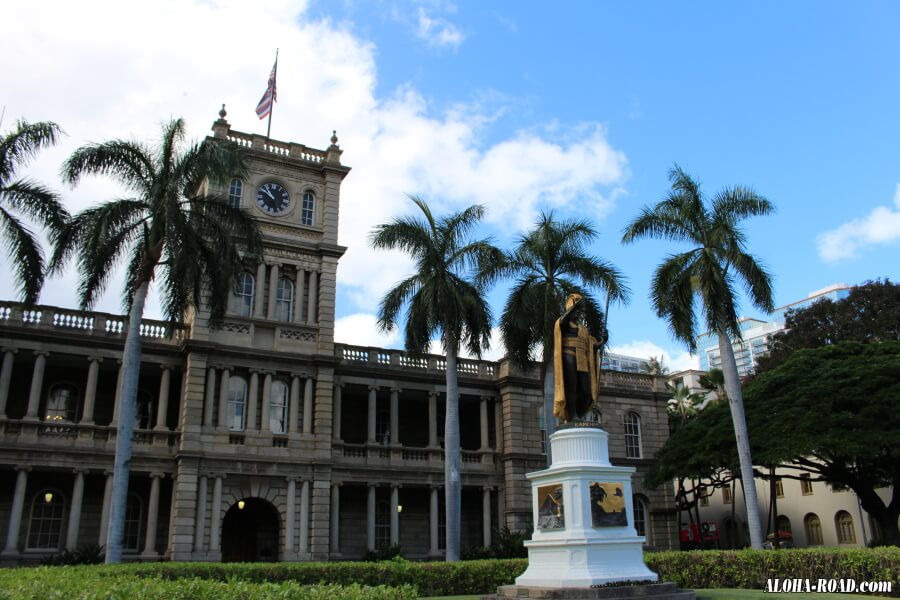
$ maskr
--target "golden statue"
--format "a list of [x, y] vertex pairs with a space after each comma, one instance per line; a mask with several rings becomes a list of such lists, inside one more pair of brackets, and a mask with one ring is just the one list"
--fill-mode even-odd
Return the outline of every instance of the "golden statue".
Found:
[[554, 324], [554, 414], [560, 423], [566, 423], [583, 417], [597, 400], [599, 387], [599, 372], [597, 364], [597, 350], [600, 345], [596, 338], [592, 337], [586, 328], [575, 321], [577, 310], [584, 298], [579, 294], [570, 294], [566, 301], [566, 311]]

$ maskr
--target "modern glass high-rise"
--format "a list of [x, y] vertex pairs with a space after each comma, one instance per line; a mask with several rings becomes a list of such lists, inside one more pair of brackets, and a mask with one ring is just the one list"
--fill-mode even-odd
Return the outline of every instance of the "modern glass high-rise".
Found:
[[[785, 316], [788, 311], [805, 308], [818, 301], [825, 299], [836, 301], [846, 298], [849, 294], [851, 287], [846, 284], [834, 284], [811, 293], [805, 298], [785, 305], [775, 309], [768, 320], [753, 318], [741, 318], [739, 322], [742, 334], [742, 340], [732, 340], [732, 347], [734, 351], [739, 376], [745, 376], [754, 370], [758, 357], [766, 352], [769, 337], [785, 327]], [[718, 344], [718, 335], [714, 332], [705, 332], [698, 336], [697, 343], [700, 361], [700, 370], [705, 371], [716, 368], [721, 368], [721, 361]]]

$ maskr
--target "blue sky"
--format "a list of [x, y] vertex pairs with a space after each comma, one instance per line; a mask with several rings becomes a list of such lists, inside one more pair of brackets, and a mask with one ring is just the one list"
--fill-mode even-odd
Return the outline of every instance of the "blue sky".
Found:
[[[648, 307], [647, 290], [652, 270], [666, 253], [679, 250], [668, 243], [649, 241], [621, 247], [621, 230], [641, 206], [659, 201], [668, 188], [666, 173], [675, 161], [698, 179], [710, 196], [725, 185], [749, 184], [777, 205], [778, 214], [745, 223], [751, 248], [775, 274], [776, 304], [786, 304], [834, 282], [856, 283], [881, 276], [899, 280], [900, 218], [900, 111], [896, 110], [900, 89], [900, 4], [887, 2], [622, 3], [576, 2], [554, 5], [532, 2], [271, 2], [262, 7], [236, 1], [165, 2], [151, 4], [94, 2], [7, 7], [12, 33], [0, 40], [0, 68], [5, 75], [0, 103], [6, 107], [5, 130], [14, 118], [57, 120], [70, 135], [63, 144], [34, 163], [32, 174], [54, 185], [55, 172], [65, 155], [84, 141], [129, 136], [151, 139], [168, 116], [185, 116], [193, 136], [204, 136], [222, 101], [236, 130], [265, 132], [251, 111], [264, 88], [276, 46], [282, 48], [272, 136], [322, 148], [337, 128], [345, 163], [353, 167], [342, 192], [341, 242], [351, 248], [339, 269], [338, 340], [363, 344], [398, 344], [398, 336], [377, 336], [372, 327], [376, 298], [410, 268], [400, 257], [372, 255], [363, 238], [374, 225], [412, 207], [402, 194], [419, 193], [443, 212], [483, 202], [490, 212], [482, 233], [507, 246], [544, 209], [591, 219], [601, 234], [593, 251], [622, 269], [634, 293], [631, 305], [614, 309], [610, 318], [613, 348], [640, 354], [663, 353], [676, 368], [691, 362]], [[75, 208], [114, 194], [108, 183], [97, 180], [65, 192]], [[47, 287], [45, 303], [71, 305], [70, 276]], [[116, 288], [97, 308], [114, 312], [120, 306]], [[496, 312], [502, 307], [503, 288], [491, 294]]]

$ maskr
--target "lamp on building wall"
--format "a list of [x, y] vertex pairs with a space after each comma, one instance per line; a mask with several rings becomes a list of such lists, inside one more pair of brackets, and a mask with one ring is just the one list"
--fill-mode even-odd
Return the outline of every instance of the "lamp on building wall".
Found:
[[243, 510], [244, 509], [246, 504], [244, 500], [239, 500], [237, 504], [237, 506], [239, 510]]
[[403, 508], [403, 506], [399, 504], [397, 506], [397, 512], [400, 513], [402, 512]]
[[52, 502], [54, 496], [52, 492], [48, 492], [44, 494], [44, 497], [45, 503], [49, 503], [48, 504]]

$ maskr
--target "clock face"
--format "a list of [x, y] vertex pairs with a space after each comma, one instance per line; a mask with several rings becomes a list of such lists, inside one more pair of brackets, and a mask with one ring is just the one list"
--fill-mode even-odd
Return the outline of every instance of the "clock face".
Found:
[[259, 207], [266, 212], [272, 214], [277, 214], [286, 210], [290, 202], [289, 192], [282, 185], [272, 182], [263, 184], [258, 188], [256, 198]]

